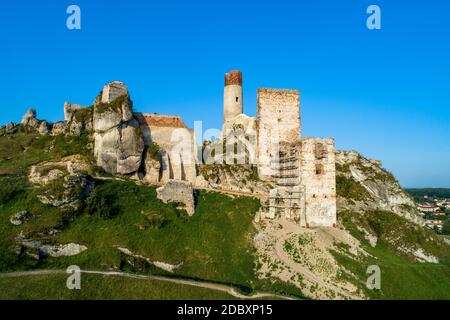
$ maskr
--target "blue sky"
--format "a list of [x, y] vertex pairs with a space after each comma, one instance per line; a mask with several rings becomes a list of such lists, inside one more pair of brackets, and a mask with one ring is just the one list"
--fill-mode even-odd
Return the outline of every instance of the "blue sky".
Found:
[[[137, 111], [180, 114], [190, 127], [195, 120], [203, 120], [203, 128], [221, 128], [222, 118], [223, 74], [231, 69], [241, 69], [244, 74], [244, 109], [247, 114], [256, 115], [256, 93], [258, 87], [291, 88], [301, 89], [302, 134], [306, 136], [335, 136], [337, 149], [355, 149], [367, 157], [382, 160], [385, 167], [394, 173], [404, 187], [450, 187], [450, 23], [450, 2], [439, 0], [417, 1], [396, 0], [296, 1], [275, 0], [243, 1], [167, 1], [45, 0], [33, 1], [3, 0], [0, 5], [0, 71], [0, 123], [19, 120], [29, 106], [37, 109], [39, 118], [55, 121], [63, 119], [63, 101], [89, 105], [106, 82], [119, 79], [128, 85]], [[382, 11], [382, 30], [372, 32], [366, 28], [366, 9], [371, 4], [378, 4]], [[82, 30], [70, 32], [66, 27], [66, 8], [72, 4], [79, 5], [82, 15]]]

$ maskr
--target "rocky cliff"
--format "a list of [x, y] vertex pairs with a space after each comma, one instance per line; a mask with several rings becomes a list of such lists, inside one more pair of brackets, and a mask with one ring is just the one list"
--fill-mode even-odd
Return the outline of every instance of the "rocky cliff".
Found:
[[394, 176], [383, 168], [380, 161], [372, 160], [367, 159], [355, 151], [337, 151], [336, 157], [337, 203], [339, 211], [349, 210], [357, 212], [361, 212], [375, 210], [380, 210], [391, 211], [412, 221], [421, 224], [423, 219], [415, 208], [413, 199], [403, 190]]

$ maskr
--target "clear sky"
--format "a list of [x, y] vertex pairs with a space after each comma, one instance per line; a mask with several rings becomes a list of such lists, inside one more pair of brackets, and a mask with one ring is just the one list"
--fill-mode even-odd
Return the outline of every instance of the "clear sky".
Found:
[[[118, 79], [127, 83], [137, 111], [180, 114], [190, 127], [195, 120], [203, 120], [203, 128], [221, 128], [222, 118], [223, 74], [231, 69], [241, 69], [244, 74], [244, 111], [250, 115], [256, 114], [256, 93], [258, 87], [301, 89], [302, 134], [306, 136], [335, 136], [337, 149], [355, 149], [367, 157], [382, 160], [385, 167], [394, 173], [404, 187], [450, 187], [450, 1], [438, 0], [417, 1], [389, 0], [301, 1], [297, 0], [219, 1], [171, 0], [167, 1], [57, 0], [2, 0], [0, 4], [0, 111], [0, 123], [19, 121], [29, 106], [37, 109], [39, 118], [54, 121], [63, 119], [63, 101], [89, 105], [106, 82]], [[371, 31], [366, 28], [366, 8], [372, 4], [380, 5], [382, 15], [382, 30]], [[81, 8], [81, 30], [66, 29], [66, 8], [74, 3]]]

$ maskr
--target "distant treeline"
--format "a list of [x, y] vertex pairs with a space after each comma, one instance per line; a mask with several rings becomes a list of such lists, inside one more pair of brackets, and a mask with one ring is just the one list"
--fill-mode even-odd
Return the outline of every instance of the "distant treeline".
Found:
[[450, 188], [425, 188], [421, 189], [406, 189], [407, 192], [413, 196], [416, 201], [423, 201], [425, 196], [437, 198], [450, 198]]

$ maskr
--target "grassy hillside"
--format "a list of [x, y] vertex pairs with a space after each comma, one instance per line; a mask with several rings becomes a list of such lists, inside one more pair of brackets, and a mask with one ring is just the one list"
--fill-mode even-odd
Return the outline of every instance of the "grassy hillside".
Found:
[[[259, 200], [247, 197], [231, 198], [223, 194], [201, 191], [196, 194], [196, 212], [192, 218], [172, 205], [164, 204], [156, 198], [156, 188], [138, 184], [130, 180], [116, 180], [109, 177], [95, 180], [96, 187], [93, 193], [78, 210], [64, 211], [41, 203], [36, 197], [38, 190], [29, 183], [27, 177], [30, 166], [44, 161], [59, 160], [66, 156], [80, 154], [91, 162], [90, 175], [103, 174], [95, 167], [91, 151], [86, 147], [90, 142], [89, 137], [41, 136], [22, 128], [15, 135], [0, 136], [0, 272], [42, 269], [64, 269], [71, 265], [79, 265], [82, 269], [117, 270], [148, 274], [168, 275], [168, 273], [141, 260], [128, 257], [118, 251], [117, 247], [126, 247], [134, 253], [156, 261], [183, 265], [169, 276], [181, 278], [204, 280], [231, 285], [246, 293], [255, 290], [276, 292], [302, 297], [301, 289], [272, 278], [261, 280], [256, 277], [256, 251], [253, 245], [253, 239], [257, 231], [253, 223], [254, 217], [260, 206]], [[372, 256], [361, 260], [343, 252], [335, 252], [335, 259], [357, 276], [351, 280], [359, 287], [364, 287], [367, 265], [378, 264], [382, 270], [382, 292], [366, 292], [372, 298], [431, 298], [450, 299], [449, 245], [443, 246], [430, 231], [414, 226], [406, 220], [388, 212], [357, 213], [353, 212], [339, 212], [338, 217], [342, 225], [355, 236]], [[87, 276], [82, 292], [72, 292], [60, 287], [66, 278], [62, 275], [14, 279], [0, 278], [0, 288], [9, 288], [0, 292], [0, 299], [19, 298], [31, 299], [59, 297], [73, 299], [186, 298], [198, 299], [209, 298], [229, 298], [224, 294], [176, 285], [117, 278], [105, 278], [98, 276]], [[71, 242], [87, 246], [87, 250], [77, 256], [53, 258], [47, 257], [36, 261], [22, 252], [18, 254], [16, 238], [20, 235], [47, 244], [66, 244]], [[440, 264], [419, 263], [409, 254], [399, 251], [398, 247], [417, 243], [440, 259]], [[345, 180], [337, 180], [338, 195], [357, 195], [361, 189]], [[10, 216], [25, 209], [31, 213], [31, 219], [22, 225], [14, 226], [9, 222]], [[363, 228], [378, 236], [377, 246], [372, 248], [359, 228]], [[38, 284], [41, 289], [33, 290]]]
[[[338, 216], [340, 221], [350, 233], [360, 241], [363, 247], [370, 255], [362, 258], [354, 256], [344, 248], [343, 252], [334, 252], [335, 257], [338, 262], [352, 272], [357, 278], [348, 278], [358, 286], [365, 289], [366, 294], [370, 297], [376, 299], [450, 299], [450, 247], [439, 240], [433, 231], [418, 227], [404, 218], [389, 212], [375, 211], [366, 213], [340, 212]], [[400, 248], [406, 248], [412, 244], [416, 244], [439, 258], [439, 264], [417, 262], [410, 253], [403, 252]], [[365, 288], [365, 283], [367, 279], [367, 268], [370, 264], [380, 266], [381, 274], [381, 290], [370, 291]], [[376, 246], [372, 247], [362, 231], [363, 228], [368, 230], [378, 238]]]
[[[22, 129], [16, 134], [0, 137], [0, 272], [49, 268], [58, 269], [75, 264], [84, 269], [111, 270], [123, 270], [142, 273], [165, 274], [168, 273], [142, 261], [132, 261], [117, 250], [118, 246], [127, 248], [134, 253], [147, 257], [152, 260], [175, 264], [182, 263], [182, 267], [170, 276], [204, 280], [232, 285], [248, 292], [254, 289], [284, 292], [301, 296], [301, 291], [275, 281], [259, 281], [254, 274], [254, 250], [252, 241], [255, 231], [252, 221], [260, 205], [258, 200], [246, 197], [231, 198], [218, 193], [200, 192], [196, 194], [196, 213], [192, 218], [172, 205], [164, 204], [156, 198], [156, 191], [154, 187], [139, 185], [132, 181], [106, 180], [96, 180], [96, 190], [78, 211], [63, 211], [41, 203], [36, 196], [38, 190], [28, 182], [27, 175], [30, 166], [44, 161], [57, 160], [72, 154], [80, 154], [92, 158], [86, 146], [89, 141], [87, 136], [79, 139], [61, 136], [54, 137], [37, 135]], [[20, 234], [47, 244], [65, 244], [71, 242], [87, 246], [88, 250], [74, 257], [44, 258], [36, 261], [23, 253], [19, 255], [15, 252], [17, 248], [16, 237]], [[12, 226], [9, 221], [11, 215], [26, 209], [33, 217], [21, 226]], [[92, 173], [102, 172], [92, 165]], [[52, 230], [62, 231], [51, 235]], [[51, 297], [43, 294], [43, 298]]]
[[0, 290], [0, 300], [38, 300], [44, 298], [54, 300], [66, 300], [70, 299], [81, 300], [117, 300], [126, 299], [149, 300], [159, 300], [164, 299], [168, 300], [187, 299], [211, 300], [216, 299], [226, 300], [234, 298], [230, 295], [212, 290], [176, 284], [154, 281], [133, 279], [87, 274], [89, 275], [82, 275], [81, 290], [70, 290], [66, 288], [67, 275], [48, 275], [42, 276], [24, 277], [20, 279], [14, 278], [0, 278], [0, 288], [6, 288], [9, 290]]

